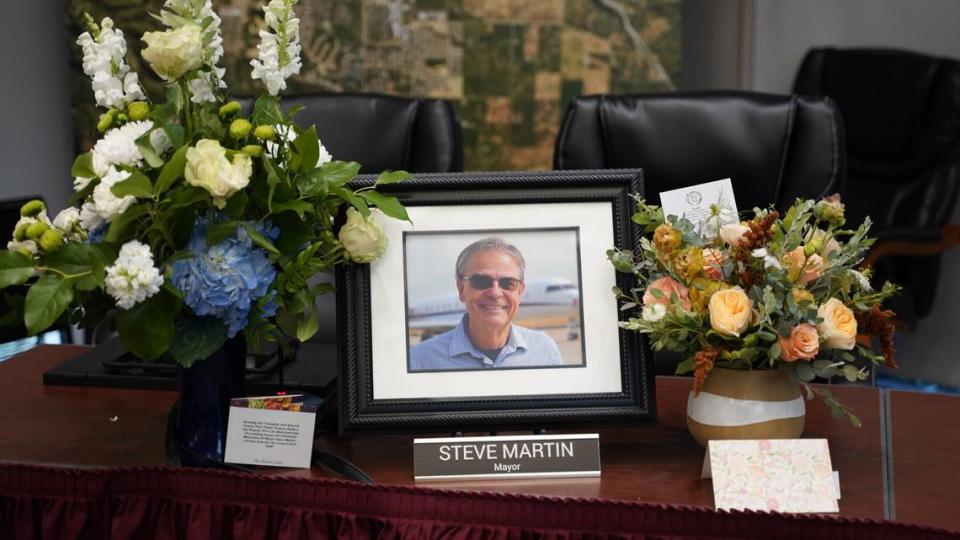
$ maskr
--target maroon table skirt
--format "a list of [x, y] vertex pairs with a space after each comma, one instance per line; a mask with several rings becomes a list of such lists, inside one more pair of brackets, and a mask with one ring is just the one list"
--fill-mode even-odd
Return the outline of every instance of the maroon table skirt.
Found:
[[617, 501], [544, 497], [386, 485], [369, 485], [337, 480], [267, 476], [199, 469], [169, 468], [78, 469], [0, 463], [0, 539], [147, 538], [182, 539], [259, 538], [297, 539], [339, 537], [348, 538], [436, 538], [459, 539], [578, 538], [756, 538], [833, 538], [874, 540], [908, 538], [960, 538], [959, 533], [895, 522], [860, 520], [817, 515], [789, 515], [747, 512], [720, 512], [710, 509]]

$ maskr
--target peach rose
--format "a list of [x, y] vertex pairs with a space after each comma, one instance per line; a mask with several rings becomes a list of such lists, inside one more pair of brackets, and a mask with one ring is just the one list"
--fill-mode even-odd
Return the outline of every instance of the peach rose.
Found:
[[821, 276], [825, 267], [824, 259], [816, 253], [807, 258], [801, 245], [784, 255], [784, 265], [788, 271], [788, 277], [793, 281], [799, 281], [802, 285], [815, 280]]
[[778, 341], [781, 351], [781, 357], [784, 361], [791, 362], [798, 360], [811, 360], [816, 357], [819, 351], [819, 335], [816, 328], [812, 325], [808, 323], [801, 323], [791, 329], [791, 333], [789, 337], [780, 336]]
[[829, 348], [850, 350], [855, 346], [857, 330], [857, 322], [851, 309], [844, 305], [838, 298], [831, 298], [819, 307], [817, 316], [824, 321], [817, 325], [817, 330], [824, 339], [824, 347]]
[[[670, 277], [665, 276], [657, 279], [650, 283], [643, 296], [643, 305], [662, 304], [668, 308], [672, 308], [673, 304], [672, 300], [673, 294], [676, 294], [683, 308], [689, 310], [691, 306], [687, 287]], [[655, 297], [652, 290], [657, 290], [662, 293], [660, 298]]]
[[723, 225], [720, 229], [719, 236], [724, 242], [731, 246], [738, 246], [743, 239], [744, 235], [749, 229], [749, 228], [741, 223], [731, 223]]
[[703, 273], [708, 279], [718, 280], [723, 278], [723, 273], [721, 267], [726, 258], [720, 249], [707, 247], [703, 249], [702, 253], [703, 263]]
[[719, 333], [739, 337], [742, 332], [747, 329], [750, 324], [753, 313], [753, 303], [742, 289], [738, 286], [727, 289], [720, 290], [711, 295], [708, 306], [711, 327]]

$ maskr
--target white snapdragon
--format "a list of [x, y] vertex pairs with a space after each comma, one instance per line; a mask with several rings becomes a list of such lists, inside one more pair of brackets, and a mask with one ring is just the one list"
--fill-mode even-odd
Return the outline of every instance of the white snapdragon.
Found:
[[101, 20], [99, 32], [95, 38], [87, 31], [78, 36], [77, 43], [83, 50], [82, 66], [85, 74], [90, 77], [97, 105], [108, 108], [123, 108], [131, 101], [144, 99], [144, 95], [139, 83], [138, 77], [125, 62], [126, 46], [122, 31], [113, 28], [113, 21], [108, 17]]
[[117, 306], [123, 309], [128, 309], [154, 295], [158, 292], [163, 282], [163, 278], [155, 266], [149, 246], [134, 240], [126, 243], [121, 247], [119, 255], [113, 265], [106, 268], [105, 286], [107, 292], [117, 301]]
[[750, 252], [753, 257], [763, 259], [765, 269], [772, 269], [782, 270], [783, 268], [781, 262], [764, 248], [759, 248]]
[[297, 0], [271, 0], [264, 8], [266, 26], [273, 32], [265, 30], [259, 32], [261, 42], [258, 46], [258, 59], [251, 60], [250, 64], [253, 68], [251, 78], [261, 79], [267, 87], [269, 94], [275, 96], [282, 90], [286, 89], [286, 79], [292, 75], [299, 73], [301, 69], [299, 31], [299, 20], [292, 9]]
[[860, 288], [864, 292], [868, 293], [873, 291], [873, 288], [870, 283], [868, 278], [864, 274], [857, 270], [849, 269], [850, 273], [852, 274]]
[[79, 218], [82, 227], [88, 231], [108, 222], [128, 209], [136, 201], [135, 197], [128, 195], [121, 198], [113, 194], [111, 189], [115, 184], [128, 178], [130, 173], [111, 167], [109, 172], [102, 178], [100, 182], [93, 190], [92, 199], [84, 203], [81, 209]]

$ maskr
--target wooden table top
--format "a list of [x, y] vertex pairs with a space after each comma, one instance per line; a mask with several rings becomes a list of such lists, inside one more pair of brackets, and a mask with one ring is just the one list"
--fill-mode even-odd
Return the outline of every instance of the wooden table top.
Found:
[[[960, 530], [960, 513], [952, 496], [960, 480], [960, 433], [953, 427], [960, 414], [960, 398], [840, 386], [833, 391], [862, 418], [863, 427], [858, 429], [832, 417], [822, 402], [808, 402], [806, 438], [828, 438], [834, 469], [839, 471], [842, 491], [841, 516], [880, 519], [885, 517]], [[77, 346], [40, 346], [0, 363], [0, 461], [90, 466], [164, 465], [164, 437], [167, 415], [178, 395], [173, 391], [43, 386], [42, 373], [85, 349]], [[561, 496], [590, 497], [713, 507], [711, 482], [699, 478], [704, 453], [685, 429], [685, 410], [690, 379], [657, 377], [658, 424], [652, 426], [600, 429], [602, 478], [433, 483], [429, 486]], [[357, 465], [380, 483], [413, 484], [412, 435], [359, 435], [343, 437], [329, 434], [319, 438], [327, 448]], [[262, 470], [266, 474], [326, 476], [329, 472], [316, 468], [309, 471]]]

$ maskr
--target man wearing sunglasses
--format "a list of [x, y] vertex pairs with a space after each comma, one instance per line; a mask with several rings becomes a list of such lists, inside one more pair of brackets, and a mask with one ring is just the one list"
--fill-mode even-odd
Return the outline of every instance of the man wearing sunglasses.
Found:
[[499, 238], [487, 238], [470, 244], [459, 254], [456, 265], [456, 283], [460, 300], [464, 305], [466, 313], [454, 329], [417, 344], [410, 349], [410, 371], [439, 371], [448, 370], [555, 366], [564, 364], [557, 343], [545, 333], [512, 324], [518, 311], [523, 294], [525, 262], [518, 249]]

